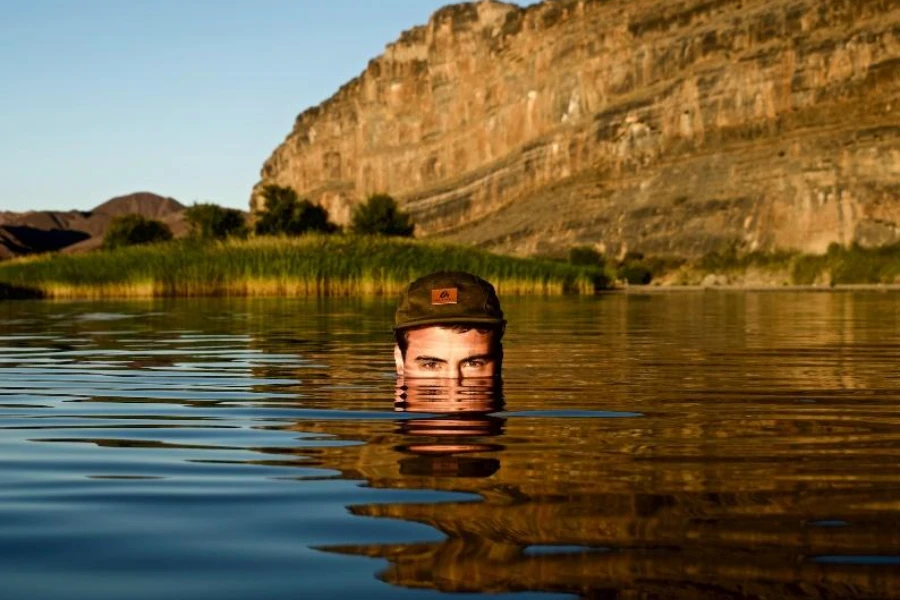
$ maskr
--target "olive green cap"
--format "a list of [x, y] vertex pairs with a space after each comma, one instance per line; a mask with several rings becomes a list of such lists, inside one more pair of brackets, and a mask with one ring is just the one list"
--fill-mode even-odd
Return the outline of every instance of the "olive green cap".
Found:
[[398, 330], [421, 326], [451, 324], [481, 324], [501, 326], [505, 324], [499, 300], [493, 286], [482, 278], [463, 272], [438, 272], [427, 275], [412, 282], [401, 295], [395, 315], [394, 330]]

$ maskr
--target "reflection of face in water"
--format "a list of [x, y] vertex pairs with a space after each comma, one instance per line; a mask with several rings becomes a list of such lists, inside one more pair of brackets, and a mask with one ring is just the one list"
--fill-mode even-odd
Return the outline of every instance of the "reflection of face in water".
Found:
[[394, 410], [411, 413], [426, 413], [430, 415], [399, 422], [397, 433], [410, 440], [397, 449], [413, 457], [400, 460], [401, 474], [455, 477], [487, 477], [496, 472], [500, 465], [496, 458], [486, 458], [466, 455], [477, 453], [497, 452], [503, 449], [501, 445], [486, 442], [483, 438], [502, 435], [505, 419], [490, 414], [503, 410], [502, 386], [499, 378], [442, 379], [410, 378], [398, 377]]
[[397, 334], [395, 357], [397, 373], [407, 379], [416, 378], [438, 378], [447, 379], [486, 378], [499, 377], [502, 363], [502, 345], [500, 341], [502, 330], [495, 328], [480, 328], [469, 326], [429, 326], [405, 330]]

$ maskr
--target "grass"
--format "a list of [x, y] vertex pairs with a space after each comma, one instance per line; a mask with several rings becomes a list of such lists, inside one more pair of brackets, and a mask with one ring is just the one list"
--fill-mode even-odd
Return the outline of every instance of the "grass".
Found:
[[768, 272], [786, 274], [793, 285], [812, 285], [889, 284], [900, 283], [900, 244], [869, 248], [852, 245], [846, 248], [836, 243], [830, 245], [825, 254], [804, 254], [794, 251], [756, 252], [742, 254], [733, 249], [708, 254], [692, 265], [692, 269], [702, 274], [710, 273], [721, 274], [743, 274], [752, 269]]
[[696, 266], [701, 270], [708, 272], [725, 272], [744, 271], [750, 268], [770, 270], [788, 269], [799, 254], [791, 251], [785, 251], [763, 252], [757, 251], [746, 253], [740, 253], [732, 247], [724, 251], [708, 253], [701, 258]]
[[479, 275], [492, 282], [500, 294], [539, 294], [592, 293], [608, 283], [601, 269], [573, 266], [550, 261], [499, 256], [467, 247], [422, 242], [398, 238], [310, 235], [293, 238], [263, 237], [207, 243], [180, 241], [78, 255], [54, 255], [38, 259], [14, 260], [0, 264], [0, 293], [6, 289], [53, 298], [90, 298], [180, 296], [307, 296], [396, 294], [416, 277], [438, 270], [465, 270]]
[[794, 263], [792, 272], [794, 282], [800, 284], [810, 284], [826, 276], [831, 285], [862, 284], [891, 284], [900, 282], [900, 243], [873, 248], [865, 248], [855, 245], [845, 248], [833, 243], [824, 255], [807, 255], [799, 257]]

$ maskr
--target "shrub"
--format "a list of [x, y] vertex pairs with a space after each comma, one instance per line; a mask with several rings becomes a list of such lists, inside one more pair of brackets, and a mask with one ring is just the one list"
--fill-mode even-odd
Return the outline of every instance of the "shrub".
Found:
[[591, 246], [577, 246], [570, 249], [569, 256], [569, 263], [576, 266], [592, 266], [603, 267], [605, 264], [605, 257]]
[[633, 285], [644, 285], [649, 284], [652, 280], [653, 275], [649, 267], [641, 261], [626, 261], [620, 264], [617, 275], [619, 279], [624, 280]]
[[866, 249], [854, 242], [850, 247], [828, 255], [831, 269], [832, 283], [837, 284], [882, 283], [889, 283], [893, 281], [893, 277], [890, 272], [891, 254], [889, 245], [878, 249]]
[[169, 227], [160, 221], [148, 219], [139, 214], [128, 214], [114, 218], [107, 232], [104, 237], [103, 248], [112, 249], [129, 246], [161, 242], [171, 240], [173, 236]]
[[827, 257], [818, 255], [802, 255], [795, 260], [791, 269], [791, 280], [796, 285], [812, 285], [819, 279], [822, 274], [828, 270], [827, 263]]
[[300, 235], [311, 232], [333, 233], [339, 229], [335, 224], [329, 221], [327, 210], [305, 199], [299, 200], [296, 191], [290, 188], [273, 185], [267, 185], [263, 190], [263, 195], [265, 202], [265, 208], [258, 216], [255, 226], [255, 232], [259, 235]]
[[704, 255], [699, 261], [698, 266], [703, 270], [709, 272], [724, 272], [738, 268], [740, 260], [737, 243], [732, 243], [720, 250], [714, 250]]
[[197, 203], [186, 209], [185, 215], [194, 236], [204, 239], [222, 239], [230, 236], [243, 237], [247, 235], [247, 230], [243, 213], [239, 210], [226, 208], [210, 203]]
[[810, 284], [828, 280], [832, 285], [847, 284], [865, 284], [896, 283], [900, 277], [900, 245], [890, 245], [872, 248], [865, 248], [855, 243], [847, 247], [832, 242], [824, 255], [802, 255], [794, 263], [792, 273], [794, 284]]
[[366, 202], [355, 207], [352, 214], [351, 223], [351, 228], [354, 233], [373, 235], [398, 236], [411, 237], [414, 231], [414, 226], [411, 222], [409, 214], [399, 210], [397, 203], [391, 196], [383, 194], [377, 194], [370, 197]]

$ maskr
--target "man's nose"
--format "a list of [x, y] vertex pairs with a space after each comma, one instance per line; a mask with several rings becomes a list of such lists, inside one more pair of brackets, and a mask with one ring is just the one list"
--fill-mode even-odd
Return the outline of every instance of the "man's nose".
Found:
[[453, 374], [449, 379], [448, 384], [448, 388], [451, 393], [457, 392], [459, 387], [461, 387], [462, 383], [463, 376], [461, 368], [457, 367], [455, 372]]

